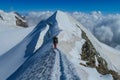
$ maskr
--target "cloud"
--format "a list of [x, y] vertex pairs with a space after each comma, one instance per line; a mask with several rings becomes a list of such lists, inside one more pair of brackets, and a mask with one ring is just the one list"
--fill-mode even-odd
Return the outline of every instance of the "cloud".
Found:
[[27, 16], [26, 17], [27, 21], [29, 25], [30, 26], [34, 26], [38, 24], [41, 20], [45, 20], [46, 19], [50, 16], [51, 16], [53, 12], [47, 11], [43, 12], [29, 12]]
[[[94, 34], [100, 41], [105, 42], [111, 42], [113, 37], [113, 33], [111, 29], [109, 27], [105, 26], [100, 26], [102, 27], [96, 27], [94, 30]], [[102, 37], [101, 38], [101, 36], [102, 36]]]
[[118, 50], [120, 50], [120, 45], [117, 45], [115, 48]]
[[79, 22], [92, 32], [97, 39], [102, 42], [108, 45], [120, 50], [120, 14], [102, 14], [99, 10], [98, 12], [94, 11], [95, 12], [87, 13], [77, 12], [73, 12], [71, 15], [76, 18]]

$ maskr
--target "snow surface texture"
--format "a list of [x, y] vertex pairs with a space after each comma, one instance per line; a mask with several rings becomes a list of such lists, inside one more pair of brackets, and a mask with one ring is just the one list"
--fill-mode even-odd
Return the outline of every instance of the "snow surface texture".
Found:
[[[119, 62], [120, 53], [112, 48], [109, 47], [101, 43], [87, 30], [78, 22], [72, 18], [72, 17], [67, 14], [60, 11], [56, 11], [51, 17], [46, 20], [42, 21], [25, 37], [22, 41], [7, 52], [0, 56], [0, 66], [1, 64], [0, 71], [0, 80], [6, 80], [4, 79], [11, 80], [28, 80], [26, 79], [33, 80], [82, 80], [113, 80], [112, 76], [110, 75], [102, 75], [98, 73], [96, 69], [82, 66], [79, 64], [80, 62], [84, 63], [85, 62], [81, 60], [80, 55], [82, 51], [81, 50], [82, 47], [85, 41], [81, 36], [82, 32], [81, 30], [83, 30], [86, 34], [92, 43], [95, 48], [100, 54], [107, 62], [110, 69], [113, 69], [120, 73], [119, 68], [120, 67]], [[52, 39], [54, 36], [58, 36], [59, 41], [58, 45], [58, 49], [53, 50], [52, 45], [53, 47]]]

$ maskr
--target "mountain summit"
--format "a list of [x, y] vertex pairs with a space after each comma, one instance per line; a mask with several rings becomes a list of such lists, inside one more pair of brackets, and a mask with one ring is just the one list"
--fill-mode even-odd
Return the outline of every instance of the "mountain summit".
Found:
[[[28, 79], [35, 80], [114, 80], [120, 80], [119, 73], [120, 75], [120, 66], [119, 61], [120, 53], [104, 44], [99, 42], [88, 30], [77, 21], [68, 14], [61, 11], [56, 11], [53, 15], [46, 20], [40, 22], [21, 42], [13, 48], [9, 50], [6, 54], [0, 57], [0, 64], [2, 64], [0, 69], [0, 76], [1, 74], [0, 79], [5, 80], [3, 79], [12, 80], [30, 80]], [[53, 49], [53, 39], [54, 35], [58, 37], [58, 45], [57, 49]], [[8, 57], [12, 57], [12, 61], [11, 58], [8, 63]], [[5, 65], [9, 66], [10, 66], [10, 68], [4, 67]], [[17, 63], [18, 60], [21, 63]], [[6, 63], [4, 66], [3, 62]], [[7, 73], [2, 73], [4, 72], [9, 72]], [[13, 56], [13, 54], [16, 55], [16, 56]]]

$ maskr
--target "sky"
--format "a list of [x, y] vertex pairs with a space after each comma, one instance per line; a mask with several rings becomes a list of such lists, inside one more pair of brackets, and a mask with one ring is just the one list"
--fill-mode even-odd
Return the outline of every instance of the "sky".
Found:
[[37, 11], [54, 11], [59, 10], [71, 12], [78, 11], [88, 12], [95, 11], [99, 11], [107, 13], [119, 13], [120, 11], [120, 0], [0, 0], [0, 9], [4, 10], [5, 11], [15, 11], [22, 12]]

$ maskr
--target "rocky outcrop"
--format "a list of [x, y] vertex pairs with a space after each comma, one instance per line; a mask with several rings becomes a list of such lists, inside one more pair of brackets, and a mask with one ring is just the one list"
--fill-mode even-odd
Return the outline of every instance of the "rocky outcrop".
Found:
[[107, 64], [107, 62], [101, 57], [99, 57], [97, 56], [98, 65], [96, 65], [96, 68], [98, 72], [104, 75], [106, 74], [110, 74], [109, 71]]
[[96, 69], [99, 73], [104, 75], [109, 74], [111, 74], [113, 76], [114, 80], [120, 80], [120, 76], [117, 72], [113, 70], [109, 70], [108, 68], [107, 61], [106, 63], [105, 58], [104, 60], [96, 50], [92, 44], [91, 42], [86, 35], [86, 34], [83, 30], [82, 32], [82, 39], [83, 37], [86, 41], [83, 46], [82, 49], [81, 59], [87, 62], [85, 63], [87, 64], [79, 63], [82, 65], [87, 67], [96, 68]]
[[28, 27], [28, 26], [27, 22], [22, 21], [21, 19], [16, 16], [15, 15], [16, 20], [16, 24], [17, 26], [26, 27], [24, 28]]
[[19, 13], [15, 12], [13, 12], [17, 15], [15, 16], [16, 20], [16, 24], [17, 26], [26, 27], [24, 28], [28, 27], [27, 20], [26, 22], [25, 17], [22, 17]]
[[4, 20], [2, 16], [0, 14], [0, 19], [3, 20]]

